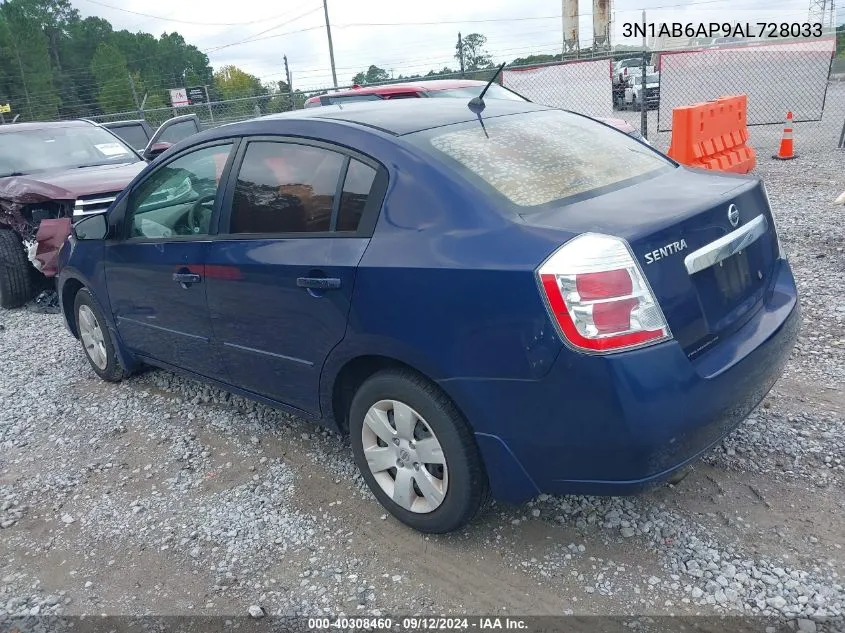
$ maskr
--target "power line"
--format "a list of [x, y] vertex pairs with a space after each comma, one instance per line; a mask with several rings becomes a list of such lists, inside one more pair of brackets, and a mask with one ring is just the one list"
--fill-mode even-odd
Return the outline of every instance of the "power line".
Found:
[[[306, 16], [321, 10], [322, 6], [318, 6], [304, 13], [240, 40], [230, 43], [214, 47], [203, 49], [196, 49], [202, 53], [212, 53], [230, 47], [235, 46], [253, 41], [259, 41], [266, 38], [256, 38], [256, 36], [264, 34], [292, 23]], [[69, 68], [71, 69], [63, 68], [62, 76], [70, 78], [81, 75], [87, 75], [91, 74], [90, 68], [81, 67]], [[168, 53], [162, 53], [145, 57], [126, 60], [128, 66], [137, 66], [141, 62], [168, 57]], [[269, 37], [280, 37], [286, 35], [324, 28], [321, 25], [313, 27], [278, 34]]]
[[267, 17], [245, 22], [224, 23], [206, 22], [191, 21], [149, 14], [141, 12], [133, 11], [95, 0], [84, 0], [87, 2], [121, 12], [162, 21], [201, 26], [245, 26], [277, 18], [279, 15]]

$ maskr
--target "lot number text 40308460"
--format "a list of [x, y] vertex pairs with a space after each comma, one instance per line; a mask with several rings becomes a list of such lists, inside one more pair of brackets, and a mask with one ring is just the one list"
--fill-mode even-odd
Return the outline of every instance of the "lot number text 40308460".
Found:
[[821, 37], [823, 33], [822, 23], [759, 22], [753, 23], [719, 23], [715, 22], [705, 23], [647, 23], [625, 22], [623, 26], [623, 36], [627, 38], [650, 37], [690, 37], [713, 38], [720, 37], [743, 38], [756, 38]]

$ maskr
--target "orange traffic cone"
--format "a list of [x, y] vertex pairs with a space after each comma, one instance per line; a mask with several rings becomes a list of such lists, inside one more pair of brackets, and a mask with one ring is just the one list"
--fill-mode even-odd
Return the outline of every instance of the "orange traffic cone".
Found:
[[781, 142], [780, 143], [778, 154], [773, 156], [773, 158], [781, 160], [789, 160], [795, 158], [793, 143], [793, 115], [790, 110], [787, 114], [786, 121]]

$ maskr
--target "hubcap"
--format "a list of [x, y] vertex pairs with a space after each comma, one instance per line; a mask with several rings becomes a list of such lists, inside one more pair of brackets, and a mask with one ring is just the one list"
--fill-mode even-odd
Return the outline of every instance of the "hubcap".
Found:
[[105, 345], [103, 332], [92, 310], [86, 304], [79, 307], [78, 318], [78, 327], [83, 346], [88, 356], [97, 368], [104, 370], [107, 365], [107, 355]]
[[371, 472], [382, 490], [396, 503], [405, 509], [417, 513], [428, 513], [440, 506], [446, 495], [448, 487], [448, 468], [439, 441], [425, 420], [406, 404], [393, 400], [383, 400], [374, 404], [367, 412], [362, 429], [362, 439], [364, 454]]

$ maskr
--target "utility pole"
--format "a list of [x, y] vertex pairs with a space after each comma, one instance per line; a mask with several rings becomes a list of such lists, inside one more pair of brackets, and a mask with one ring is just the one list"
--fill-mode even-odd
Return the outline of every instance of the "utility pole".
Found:
[[291, 76], [288, 63], [287, 57], [288, 56], [284, 55], [284, 61], [286, 80], [289, 88], [290, 108], [291, 110], [295, 109], [294, 102], [294, 96]]
[[644, 9], [642, 12], [643, 32], [642, 59], [641, 69], [640, 98], [641, 120], [641, 133], [643, 137], [647, 139], [648, 130], [647, 92], [647, 66], [646, 59], [647, 55], [646, 46], [646, 13]]
[[463, 47], [462, 36], [460, 32], [458, 34], [458, 42], [457, 47], [459, 55], [460, 69], [460, 73], [462, 78], [464, 78], [465, 74], [464, 50]]
[[133, 101], [135, 105], [141, 119], [145, 118], [141, 107], [139, 103], [138, 97], [134, 80], [130, 71], [128, 75], [129, 83], [133, 97]]
[[328, 42], [332, 74], [334, 89], [338, 88], [333, 50], [333, 46], [330, 25], [330, 23], [327, 5], [327, 0], [323, 0], [326, 27]]

